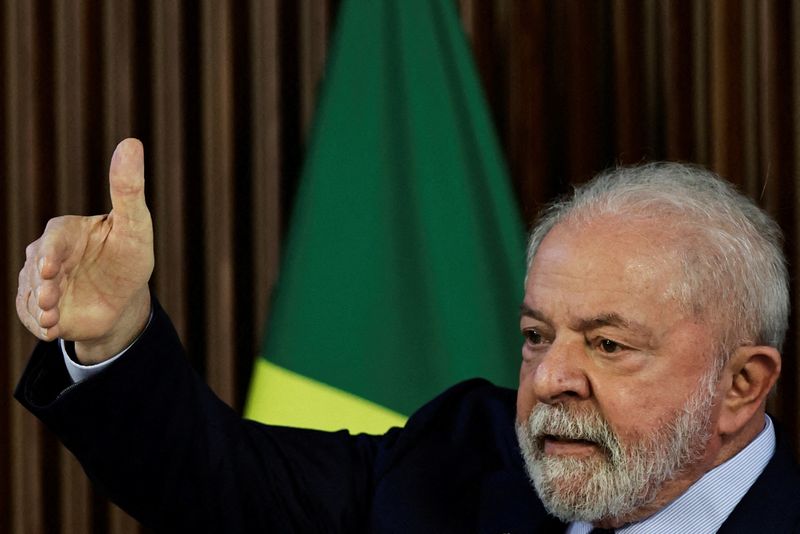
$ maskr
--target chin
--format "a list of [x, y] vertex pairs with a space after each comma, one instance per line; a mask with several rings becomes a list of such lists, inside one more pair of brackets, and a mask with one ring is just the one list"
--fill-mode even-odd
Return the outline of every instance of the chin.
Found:
[[645, 486], [625, 476], [620, 477], [606, 457], [596, 456], [586, 457], [540, 456], [536, 458], [526, 458], [526, 465], [529, 476], [539, 496], [548, 512], [564, 522], [580, 521], [595, 522], [612, 520], [630, 515], [653, 499], [655, 491], [647, 491]]

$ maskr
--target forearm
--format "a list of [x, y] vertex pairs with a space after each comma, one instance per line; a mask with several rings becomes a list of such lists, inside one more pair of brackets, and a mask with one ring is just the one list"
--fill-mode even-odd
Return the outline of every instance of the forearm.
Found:
[[[146, 525], [159, 530], [246, 531], [276, 529], [280, 531], [315, 530], [315, 522], [324, 518], [346, 530], [361, 518], [365, 499], [351, 500], [343, 489], [355, 488], [363, 495], [368, 495], [370, 455], [374, 449], [374, 440], [306, 431], [275, 429], [244, 421], [216, 397], [189, 366], [175, 332], [156, 303], [153, 321], [134, 346], [100, 374], [71, 387], [56, 346], [45, 344], [38, 346], [15, 395], [56, 433], [81, 462], [89, 475], [112, 499]], [[329, 477], [330, 471], [318, 468], [325, 463], [338, 467], [339, 479]]]
[[176, 473], [189, 471], [189, 465], [199, 461], [198, 452], [204, 448], [202, 413], [211, 405], [218, 428], [238, 419], [227, 408], [203, 390], [204, 386], [185, 363], [182, 349], [169, 323], [159, 316], [138, 346], [97, 375], [72, 386], [59, 361], [58, 347], [53, 344], [40, 344], [36, 349], [16, 393], [17, 398], [55, 432], [80, 461], [91, 478], [116, 502], [149, 527], [165, 528], [181, 514], [182, 502], [174, 500], [177, 494], [189, 501], [201, 500], [202, 488], [194, 491], [190, 480], [180, 479]]

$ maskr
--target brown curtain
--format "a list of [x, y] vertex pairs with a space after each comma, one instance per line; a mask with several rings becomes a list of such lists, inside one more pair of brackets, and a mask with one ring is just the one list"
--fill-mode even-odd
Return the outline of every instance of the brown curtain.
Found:
[[[157, 264], [152, 287], [172, 317], [196, 367], [225, 401], [241, 410], [253, 358], [258, 349], [310, 123], [338, 5], [336, 0], [83, 0], [3, 0], [0, 6], [0, 249], [4, 262], [0, 327], [0, 532], [29, 533], [140, 532], [138, 524], [95, 493], [72, 457], [29, 415], [11, 400], [11, 393], [34, 342], [15, 321], [14, 294], [26, 244], [37, 237], [48, 217], [69, 213], [101, 213], [108, 209], [106, 171], [113, 145], [125, 136], [137, 136], [145, 142], [148, 173], [148, 199], [155, 219]], [[718, 171], [755, 198], [779, 220], [787, 235], [786, 249], [795, 279], [797, 275], [798, 198], [800, 69], [800, 7], [788, 1], [692, 0], [457, 0], [524, 214], [530, 220], [542, 203], [609, 165], [659, 159], [695, 161]], [[797, 346], [791, 334], [785, 353], [783, 379], [770, 408], [799, 443]]]

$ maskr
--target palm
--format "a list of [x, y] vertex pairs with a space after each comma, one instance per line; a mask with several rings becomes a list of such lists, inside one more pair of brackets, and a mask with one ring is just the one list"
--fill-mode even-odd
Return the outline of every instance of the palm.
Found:
[[82, 227], [81, 238], [63, 264], [59, 282], [62, 297], [59, 303], [59, 335], [64, 338], [79, 341], [101, 337], [110, 330], [134, 294], [146, 285], [153, 268], [152, 226], [149, 217], [134, 230], [129, 228], [121, 229], [115, 223], [114, 211], [107, 216], [83, 218], [76, 222]]

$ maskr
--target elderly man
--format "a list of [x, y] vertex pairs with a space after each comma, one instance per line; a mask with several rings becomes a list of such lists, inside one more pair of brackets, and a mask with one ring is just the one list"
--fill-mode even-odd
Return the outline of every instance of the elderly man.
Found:
[[457, 385], [418, 411], [405, 426], [378, 437], [271, 427], [242, 420], [215, 397], [190, 369], [169, 321], [146, 287], [153, 265], [151, 220], [143, 198], [144, 176], [141, 144], [127, 139], [116, 150], [109, 173], [113, 212], [103, 217], [53, 219], [40, 239], [29, 246], [17, 297], [17, 314], [30, 331], [43, 340], [74, 340], [39, 344], [17, 390], [16, 397], [58, 434], [101, 488], [143, 523], [161, 531], [275, 532], [616, 532], [623, 533], [800, 532], [800, 473], [765, 410], [766, 398], [778, 379], [788, 315], [788, 284], [778, 226], [755, 205], [712, 174], [687, 165], [661, 164], [612, 171], [577, 189], [573, 197], [548, 208], [532, 233], [524, 300], [521, 306], [522, 356], [519, 390], [515, 393], [476, 379]]

